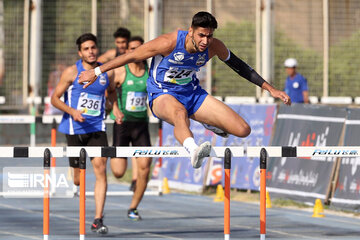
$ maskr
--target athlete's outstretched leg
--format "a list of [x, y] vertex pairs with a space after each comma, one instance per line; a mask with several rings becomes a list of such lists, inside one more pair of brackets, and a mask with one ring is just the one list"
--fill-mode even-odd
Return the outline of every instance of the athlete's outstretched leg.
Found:
[[221, 129], [230, 134], [234, 135], [238, 137], [246, 137], [251, 133], [251, 129], [247, 122], [233, 110], [228, 106], [222, 102], [210, 95], [208, 95], [198, 110], [190, 117], [193, 119], [202, 123], [208, 124], [216, 127]]
[[175, 137], [186, 149], [190, 154], [191, 158], [191, 162], [194, 168], [198, 168], [201, 167], [202, 162], [205, 157], [209, 156], [211, 150], [211, 146], [209, 142], [204, 143], [199, 146], [195, 143], [192, 132], [190, 130], [190, 122], [187, 111], [183, 105], [174, 97], [168, 94], [165, 94], [158, 97], [153, 101], [152, 110], [155, 115], [174, 126], [174, 133]]

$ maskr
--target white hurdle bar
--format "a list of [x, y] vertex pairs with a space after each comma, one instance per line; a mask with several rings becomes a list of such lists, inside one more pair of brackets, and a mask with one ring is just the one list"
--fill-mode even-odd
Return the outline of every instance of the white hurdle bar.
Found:
[[48, 148], [50, 151], [51, 157], [64, 157], [64, 151], [63, 147], [4, 147], [0, 147], [0, 158], [6, 158], [4, 157], [11, 158], [43, 158], [44, 156], [45, 149]]
[[[83, 148], [87, 151], [87, 156], [92, 157], [191, 157], [184, 147], [66, 147], [66, 157], [79, 157], [80, 151]], [[212, 147], [210, 157], [224, 157], [224, 152], [227, 147]], [[233, 157], [244, 157], [244, 147], [231, 147]]]
[[[312, 147], [307, 146], [301, 147], [277, 146], [246, 147], [235, 147], [228, 147], [231, 151], [232, 157], [259, 157], [261, 149], [265, 147], [269, 157], [360, 157], [360, 146], [334, 146]], [[191, 157], [185, 149], [184, 147], [83, 147], [86, 151], [89, 157]], [[78, 157], [82, 147], [66, 147], [66, 157]], [[212, 147], [210, 157], [224, 157], [224, 152], [227, 147]]]
[[[0, 147], [0, 158], [8, 157], [18, 157], [29, 158], [42, 157], [46, 148], [50, 149], [51, 157], [79, 157], [80, 151], [81, 148], [85, 149], [88, 157], [171, 157], [191, 157], [184, 147], [65, 147]], [[312, 147], [307, 146], [299, 147], [277, 146], [247, 147], [228, 147], [231, 151], [232, 157], [259, 157], [261, 149], [265, 147], [269, 157], [360, 157], [360, 146], [334, 146]], [[210, 157], [224, 157], [224, 152], [227, 147], [212, 147]]]
[[261, 147], [247, 147], [244, 155], [248, 157], [260, 157], [260, 152], [262, 148], [266, 149], [269, 157], [360, 157], [360, 146], [327, 146], [315, 147], [305, 146], [301, 147], [297, 146], [296, 147], [282, 146], [263, 146]]

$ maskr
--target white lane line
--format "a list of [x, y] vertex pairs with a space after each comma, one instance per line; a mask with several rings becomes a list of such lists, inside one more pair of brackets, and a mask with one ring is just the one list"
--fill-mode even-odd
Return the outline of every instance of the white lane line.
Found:
[[[143, 232], [142, 230], [130, 229], [122, 228], [115, 226], [111, 225], [107, 225], [109, 228], [114, 229], [123, 233], [142, 233], [149, 236], [161, 238], [172, 239], [173, 239], [179, 240], [183, 238], [178, 238], [170, 236], [157, 234]], [[28, 209], [22, 208], [0, 203], [0, 206], [4, 208], [13, 209], [18, 211], [22, 211], [28, 213], [41, 215], [44, 213], [37, 211], [30, 210]], [[54, 213], [50, 213], [50, 217], [55, 217], [79, 223], [79, 219], [75, 218], [68, 217], [60, 214]], [[84, 222], [90, 225], [93, 223], [90, 221], [86, 221]], [[94, 202], [94, 200], [90, 199], [89, 200]], [[43, 239], [41, 238], [33, 238], [36, 239]], [[116, 204], [111, 204], [114, 205], [118, 205]], [[109, 204], [111, 203], [107, 203], [107, 205]]]
[[24, 239], [33, 239], [40, 240], [44, 239], [42, 237], [38, 237], [32, 236], [24, 235], [17, 233], [5, 231], [1, 231], [0, 229], [0, 233], [3, 234], [14, 236], [23, 238]]

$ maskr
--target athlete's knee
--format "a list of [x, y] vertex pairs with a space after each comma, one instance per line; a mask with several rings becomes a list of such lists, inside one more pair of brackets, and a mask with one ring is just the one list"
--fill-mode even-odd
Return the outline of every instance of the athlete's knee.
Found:
[[106, 177], [106, 158], [94, 158], [92, 161], [93, 169], [94, 167], [94, 172], [97, 178], [101, 178]]
[[80, 178], [75, 178], [73, 179], [74, 185], [79, 186], [80, 184]]
[[127, 159], [125, 158], [111, 158], [110, 162], [111, 170], [114, 176], [114, 177], [119, 178], [123, 177], [125, 174], [127, 167]]
[[150, 167], [139, 167], [138, 170], [138, 175], [141, 176], [145, 176], [147, 177], [149, 175], [150, 171]]
[[251, 127], [247, 124], [246, 124], [241, 127], [241, 131], [239, 132], [241, 132], [239, 137], [244, 137], [244, 138], [250, 135], [251, 131]]
[[79, 186], [80, 184], [80, 172], [79, 168], [72, 168], [73, 175], [73, 179], [74, 185]]
[[151, 161], [150, 159], [150, 164], [144, 164], [146, 163], [140, 164], [138, 166], [138, 177], [144, 178], [148, 179], [150, 172], [150, 167]]
[[125, 172], [125, 171], [114, 169], [112, 169], [112, 172], [115, 178], [122, 178], [124, 176]]
[[178, 123], [185, 122], [188, 126], [190, 125], [190, 121], [188, 117], [188, 115], [186, 109], [179, 108], [174, 111], [174, 116], [172, 117], [174, 117], [173, 121], [175, 126]]

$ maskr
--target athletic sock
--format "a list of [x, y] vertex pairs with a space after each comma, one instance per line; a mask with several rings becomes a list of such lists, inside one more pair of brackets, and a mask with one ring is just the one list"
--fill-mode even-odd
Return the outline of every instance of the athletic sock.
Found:
[[183, 143], [183, 145], [185, 148], [189, 153], [193, 153], [194, 152], [197, 147], [198, 149], [198, 145], [195, 143], [194, 138], [190, 137], [189, 137], [185, 139]]

